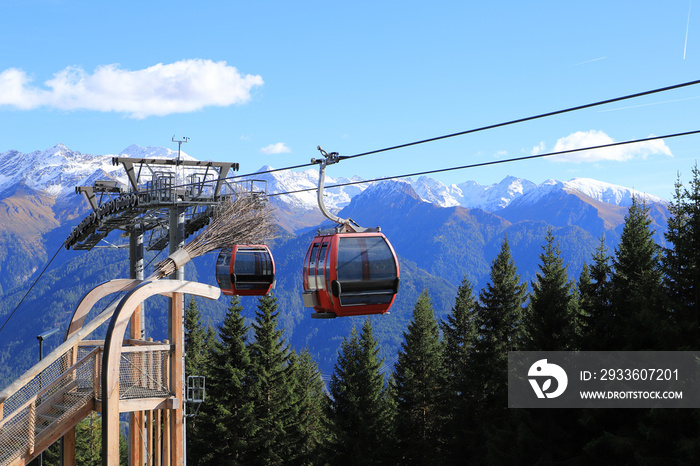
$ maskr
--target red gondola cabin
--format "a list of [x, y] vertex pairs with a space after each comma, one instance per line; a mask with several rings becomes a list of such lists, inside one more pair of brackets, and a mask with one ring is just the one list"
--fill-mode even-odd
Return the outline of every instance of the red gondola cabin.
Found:
[[395, 252], [385, 236], [379, 232], [347, 233], [320, 234], [314, 238], [306, 254], [303, 270], [303, 299], [305, 307], [312, 307], [317, 312], [311, 317], [324, 318], [387, 313], [393, 302], [399, 286], [399, 267]]
[[224, 295], [255, 296], [260, 296], [268, 294], [274, 286], [275, 280], [275, 267], [272, 255], [268, 247], [264, 245], [235, 245], [231, 248], [224, 248], [220, 251], [216, 265], [216, 279]]

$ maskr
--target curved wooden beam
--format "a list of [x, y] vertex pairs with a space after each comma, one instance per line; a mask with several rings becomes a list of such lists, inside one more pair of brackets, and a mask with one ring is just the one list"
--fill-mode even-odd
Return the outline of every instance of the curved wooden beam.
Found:
[[70, 338], [73, 334], [82, 328], [86, 317], [91, 309], [99, 300], [108, 295], [117, 292], [131, 290], [141, 282], [140, 280], [126, 279], [114, 279], [96, 286], [85, 295], [76, 308], [72, 316], [66, 335], [66, 339]]
[[[119, 431], [119, 381], [120, 361], [124, 336], [131, 316], [138, 306], [146, 299], [157, 294], [165, 294], [186, 293], [212, 299], [217, 299], [221, 292], [219, 288], [199, 283], [179, 280], [144, 281], [129, 292], [119, 303], [110, 321], [106, 336], [102, 364], [101, 384], [102, 388], [102, 447], [103, 459], [107, 459], [107, 465], [118, 465], [119, 457], [118, 439]], [[172, 344], [181, 345], [185, 343], [177, 340]]]

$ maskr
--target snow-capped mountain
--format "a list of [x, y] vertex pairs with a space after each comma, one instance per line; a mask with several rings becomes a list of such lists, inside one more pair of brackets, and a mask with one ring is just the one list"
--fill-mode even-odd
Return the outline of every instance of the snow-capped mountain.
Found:
[[444, 207], [459, 206], [470, 208], [477, 208], [491, 212], [496, 212], [508, 206], [516, 200], [520, 203], [535, 203], [547, 195], [555, 191], [578, 192], [600, 202], [626, 207], [631, 206], [632, 198], [636, 196], [645, 200], [647, 204], [656, 203], [666, 203], [664, 199], [629, 188], [587, 178], [576, 178], [564, 182], [553, 180], [548, 180], [538, 185], [525, 179], [508, 176], [498, 183], [489, 185], [481, 185], [474, 181], [468, 181], [455, 185], [447, 186], [436, 180], [422, 176], [416, 181], [410, 180], [411, 184], [418, 195], [424, 200]]
[[[423, 176], [416, 179], [396, 180], [389, 183], [409, 183], [422, 200], [443, 207], [461, 206], [472, 209], [476, 208], [491, 212], [496, 212], [514, 203], [532, 203], [555, 191], [578, 192], [601, 202], [622, 206], [629, 206], [633, 196], [640, 196], [648, 203], [666, 202], [662, 199], [624, 187], [586, 178], [577, 178], [567, 181], [548, 180], [538, 185], [525, 179], [510, 176], [495, 184], [482, 185], [473, 180], [448, 186], [434, 179]], [[126, 177], [121, 166], [112, 165], [112, 155], [90, 155], [71, 150], [61, 143], [49, 149], [26, 154], [13, 150], [0, 154], [0, 193], [19, 183], [53, 197], [60, 197], [73, 194], [76, 186], [90, 186], [95, 180], [114, 179], [126, 185]], [[281, 171], [266, 173], [274, 169], [266, 165], [260, 168], [251, 178], [267, 180], [268, 194], [290, 193], [276, 196], [277, 204], [284, 203], [289, 209], [317, 210], [317, 197], [318, 170], [313, 168], [302, 171]], [[348, 205], [352, 198], [366, 190], [369, 184], [351, 184], [336, 188], [331, 186], [363, 181], [358, 177], [348, 178], [326, 176], [325, 204], [333, 211], [338, 211]], [[177, 151], [161, 147], [141, 147], [134, 144], [117, 154], [123, 157], [174, 158], [178, 156]], [[183, 152], [182, 159], [197, 160]]]
[[[116, 180], [125, 185], [127, 181], [126, 176], [121, 166], [113, 166], [112, 161], [113, 155], [91, 155], [71, 150], [61, 143], [51, 148], [26, 154], [13, 150], [0, 154], [0, 193], [17, 184], [23, 184], [35, 190], [54, 197], [60, 197], [70, 194], [74, 194], [76, 186], [91, 186], [95, 180]], [[177, 158], [177, 151], [159, 147], [149, 147], [143, 148], [137, 145], [131, 145], [118, 155], [124, 157]], [[183, 159], [195, 160], [186, 154], [181, 153]]]

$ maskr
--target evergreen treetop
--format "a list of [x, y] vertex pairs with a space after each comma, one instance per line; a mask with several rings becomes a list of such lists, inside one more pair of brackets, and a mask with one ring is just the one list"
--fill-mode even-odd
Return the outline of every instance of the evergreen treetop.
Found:
[[669, 246], [664, 249], [662, 262], [663, 266], [665, 289], [673, 310], [672, 319], [674, 331], [673, 344], [668, 346], [681, 350], [697, 350], [700, 340], [700, 246], [700, 175], [700, 170], [696, 164], [692, 170], [692, 177], [689, 188], [684, 187], [679, 178], [676, 183], [673, 201], [669, 206], [670, 215], [665, 236]]
[[668, 315], [663, 300], [662, 277], [660, 265], [660, 249], [655, 242], [647, 207], [634, 198], [626, 217], [620, 241], [613, 258], [613, 272], [610, 283], [610, 297], [613, 314], [613, 329], [612, 333], [615, 337], [617, 350], [646, 350], [661, 349], [662, 331], [667, 329]]
[[414, 307], [411, 321], [404, 336], [393, 376], [395, 385], [397, 438], [399, 442], [399, 451], [402, 456], [401, 462], [417, 464], [426, 464], [438, 457], [442, 440], [440, 436], [442, 421], [440, 415], [440, 402], [442, 398], [445, 375], [443, 364], [442, 346], [439, 337], [439, 328], [428, 292], [423, 290]]
[[251, 395], [253, 402], [253, 413], [256, 429], [251, 439], [249, 454], [258, 461], [267, 464], [280, 464], [291, 459], [291, 442], [287, 432], [287, 427], [294, 422], [293, 389], [293, 380], [290, 362], [290, 347], [282, 337], [283, 331], [277, 328], [278, 315], [276, 298], [269, 295], [260, 297], [253, 325], [254, 340], [249, 346], [251, 361]]
[[566, 267], [563, 262], [560, 250], [550, 229], [549, 228], [543, 247], [543, 251], [540, 255], [540, 263], [536, 278], [532, 283], [532, 291], [530, 301], [524, 321], [524, 328], [525, 340], [524, 349], [532, 351], [560, 351], [573, 350], [577, 340], [575, 332], [576, 309], [572, 285], [569, 281]]
[[334, 464], [381, 464], [390, 452], [387, 446], [387, 438], [391, 437], [391, 416], [383, 374], [380, 370], [383, 362], [378, 358], [379, 347], [373, 333], [371, 322], [367, 317], [359, 335], [354, 325], [348, 338], [343, 339], [329, 387], [330, 396], [329, 411], [329, 420], [332, 431], [328, 451], [329, 461]]

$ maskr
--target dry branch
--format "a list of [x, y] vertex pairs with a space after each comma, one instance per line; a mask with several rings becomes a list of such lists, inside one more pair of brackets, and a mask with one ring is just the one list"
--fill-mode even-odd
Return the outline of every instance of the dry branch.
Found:
[[273, 238], [274, 228], [271, 209], [268, 204], [255, 195], [239, 195], [231, 201], [227, 201], [220, 206], [212, 221], [206, 229], [181, 249], [175, 252], [162, 261], [155, 265], [155, 271], [147, 280], [155, 280], [172, 274], [180, 267], [190, 260], [211, 251], [238, 244], [261, 244]]

